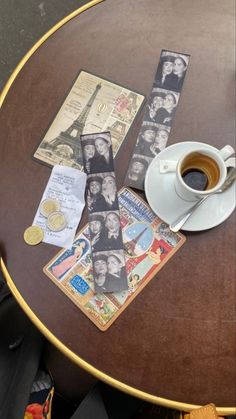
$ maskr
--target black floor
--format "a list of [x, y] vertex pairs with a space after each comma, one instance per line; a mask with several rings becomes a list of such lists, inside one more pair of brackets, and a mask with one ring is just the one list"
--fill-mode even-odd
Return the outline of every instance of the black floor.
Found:
[[63, 18], [72, 12], [88, 2], [88, 0], [4, 0], [0, 0], [0, 91], [1, 91], [17, 64], [30, 48], [52, 27]]

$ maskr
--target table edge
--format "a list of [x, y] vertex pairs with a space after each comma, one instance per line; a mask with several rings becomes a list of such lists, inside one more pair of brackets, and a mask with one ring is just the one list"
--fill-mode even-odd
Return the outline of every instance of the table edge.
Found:
[[65, 17], [56, 24], [43, 35], [30, 49], [23, 57], [19, 62], [4, 86], [2, 92], [0, 90], [0, 109], [2, 105], [8, 92], [17, 76], [26, 63], [37, 50], [47, 39], [68, 22], [75, 17], [79, 15], [83, 12], [106, 0], [92, 0], [87, 3]]
[[[200, 408], [202, 406], [172, 400], [159, 397], [142, 391], [134, 387], [132, 387], [104, 373], [87, 362], [84, 359], [77, 355], [65, 345], [43, 324], [24, 299], [15, 285], [13, 280], [8, 272], [5, 264], [2, 258], [0, 260], [0, 267], [1, 269], [7, 284], [12, 294], [27, 316], [32, 322], [46, 338], [48, 340], [61, 352], [74, 363], [95, 377], [111, 386], [132, 396], [139, 398], [148, 402], [169, 408], [187, 412]], [[219, 415], [236, 415], [236, 407], [215, 407]]]
[[[104, 373], [91, 365], [72, 351], [57, 338], [40, 320], [26, 302], [15, 285], [13, 280], [8, 272], [5, 264], [2, 258], [0, 258], [0, 267], [10, 291], [25, 313], [28, 317], [44, 336], [59, 350], [68, 358], [77, 365], [100, 380], [130, 395], [144, 400], [148, 402], [169, 408], [189, 412], [202, 406], [199, 405], [185, 403], [159, 397], [142, 391], [123, 383]], [[25, 55], [18, 64], [9, 78], [0, 94], [0, 109], [7, 95], [7, 94], [19, 73], [30, 58], [47, 39], [69, 21], [83, 12], [100, 3], [106, 0], [93, 0], [79, 8], [61, 20], [42, 36]], [[218, 415], [232, 415], [236, 414], [236, 407], [216, 407]]]

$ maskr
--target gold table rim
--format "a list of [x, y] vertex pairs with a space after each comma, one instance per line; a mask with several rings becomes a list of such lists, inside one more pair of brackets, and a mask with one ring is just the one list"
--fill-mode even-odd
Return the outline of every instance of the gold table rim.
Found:
[[[130, 395], [144, 400], [151, 403], [163, 406], [168, 408], [175, 409], [187, 412], [202, 407], [198, 405], [175, 401], [153, 395], [142, 391], [131, 386], [125, 384], [104, 373], [91, 365], [72, 351], [65, 345], [44, 325], [32, 310], [24, 299], [15, 285], [13, 280], [10, 275], [2, 258], [0, 260], [0, 266], [8, 286], [16, 300], [26, 314], [43, 335], [69, 359], [92, 375], [104, 382]], [[78, 15], [105, 0], [93, 0], [71, 13], [61, 20], [55, 25], [39, 39], [25, 55], [18, 64], [5, 85], [0, 95], [0, 109], [6, 97], [8, 92], [13, 84], [15, 79], [26, 63], [30, 58], [45, 41], [65, 24]], [[232, 415], [236, 414], [236, 407], [216, 407], [218, 415]]]

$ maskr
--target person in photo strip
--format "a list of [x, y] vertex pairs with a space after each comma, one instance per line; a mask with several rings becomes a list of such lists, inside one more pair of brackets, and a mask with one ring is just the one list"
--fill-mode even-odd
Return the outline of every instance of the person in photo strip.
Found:
[[[176, 93], [170, 92], [164, 93], [166, 92], [157, 92], [157, 95], [153, 97], [153, 98], [149, 107], [146, 111], [144, 117], [144, 121], [152, 121], [158, 124], [166, 125], [167, 126], [171, 126], [172, 122], [172, 118], [173, 118], [178, 101], [178, 94]], [[157, 107], [155, 104], [156, 103], [158, 98], [160, 99], [160, 100]], [[152, 117], [150, 114], [151, 108], [152, 110]]]
[[117, 193], [116, 181], [115, 179], [114, 172], [109, 173], [105, 174], [102, 183], [102, 196], [104, 200], [103, 203], [103, 207], [102, 211], [117, 210], [119, 207]]
[[159, 109], [163, 108], [164, 104], [164, 95], [161, 95], [160, 91], [159, 94], [153, 97], [151, 102], [149, 106], [148, 104], [148, 112], [144, 115], [148, 114], [150, 121], [155, 122], [156, 115]]
[[108, 212], [105, 219], [105, 229], [103, 234], [104, 250], [115, 250], [119, 249], [123, 247], [122, 234], [120, 223], [120, 219], [119, 214], [118, 212]]
[[102, 250], [105, 250], [103, 249], [104, 243], [103, 239], [104, 221], [104, 217], [100, 214], [91, 214], [89, 217], [90, 238], [90, 240], [92, 250], [95, 252]]
[[92, 250], [96, 252], [100, 251], [115, 250], [123, 248], [122, 233], [120, 223], [119, 211], [116, 212], [98, 213], [91, 214], [89, 218], [90, 234], [90, 239]]
[[170, 52], [169, 55], [162, 55], [160, 61], [155, 79], [154, 86], [160, 88], [171, 91], [179, 92], [181, 91], [187, 69], [189, 59], [188, 56], [178, 55], [174, 52], [172, 56]]
[[175, 58], [172, 74], [168, 77], [170, 77], [169, 84], [170, 87], [169, 90], [179, 92], [181, 91], [185, 76], [188, 64], [188, 59], [187, 57], [183, 58], [183, 56], [179, 56]]
[[142, 129], [137, 142], [135, 149], [135, 153], [140, 155], [152, 158], [156, 156], [159, 152], [163, 150], [166, 146], [169, 134], [169, 128], [162, 125], [159, 126], [157, 125], [154, 126], [144, 125]]
[[106, 292], [108, 287], [107, 280], [108, 269], [107, 268], [107, 256], [104, 254], [97, 254], [95, 253], [93, 257], [94, 285], [95, 292], [100, 293]]
[[87, 201], [88, 207], [90, 212], [100, 212], [112, 210], [116, 210], [119, 208], [118, 203], [116, 184], [116, 181], [114, 176], [114, 172], [109, 173], [101, 173], [97, 175], [93, 175], [89, 176], [87, 182], [88, 188]]
[[151, 146], [152, 146], [155, 140], [156, 135], [156, 131], [155, 127], [149, 126], [145, 125], [147, 126], [142, 127], [142, 130], [139, 136], [135, 149], [135, 154], [138, 154], [150, 157], [153, 157], [153, 154], [151, 150]]
[[160, 63], [159, 62], [157, 73], [155, 79], [155, 83], [154, 85], [160, 88], [167, 90], [173, 90], [171, 89], [170, 88], [170, 84], [169, 80], [173, 70], [175, 57], [170, 55], [164, 55], [166, 56], [161, 56]]
[[96, 149], [95, 148], [94, 140], [90, 139], [89, 139], [85, 141], [87, 142], [83, 145], [84, 168], [86, 173], [89, 174], [90, 174], [90, 172], [91, 160], [94, 158]]
[[150, 147], [150, 150], [153, 157], [155, 156], [165, 148], [167, 143], [169, 134], [168, 130], [163, 128], [159, 128], [156, 134], [155, 139], [153, 143]]
[[120, 290], [127, 289], [127, 278], [126, 269], [124, 265], [124, 261], [121, 260], [120, 256], [115, 253], [108, 255], [107, 261], [108, 275], [108, 280], [111, 288], [116, 287], [118, 283], [119, 289]]
[[127, 174], [127, 178], [130, 185], [135, 188], [139, 189], [143, 189], [143, 186], [145, 174], [149, 164], [147, 160], [142, 156], [138, 155], [134, 155], [130, 163], [130, 166]]
[[109, 255], [102, 253], [97, 254], [95, 253], [93, 257], [94, 277], [94, 288], [96, 293], [118, 292], [124, 290], [128, 288], [127, 281], [126, 272], [125, 268], [122, 263], [120, 258], [114, 253]]
[[93, 175], [92, 176], [87, 178], [87, 187], [88, 191], [87, 196], [87, 204], [90, 212], [98, 212], [103, 210], [104, 202], [104, 198], [102, 195], [102, 184], [103, 180], [101, 176], [97, 176]]
[[112, 149], [111, 144], [111, 140], [110, 135], [103, 133], [104, 134], [99, 134], [94, 140], [95, 148], [96, 152], [93, 158], [91, 159], [90, 164], [90, 173], [110, 172], [114, 170], [113, 161]]

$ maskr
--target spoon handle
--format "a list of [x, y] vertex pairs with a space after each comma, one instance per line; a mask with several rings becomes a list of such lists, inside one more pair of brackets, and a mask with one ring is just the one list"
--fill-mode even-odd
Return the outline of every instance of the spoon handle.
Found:
[[196, 209], [210, 196], [208, 195], [207, 195], [198, 201], [190, 208], [179, 217], [173, 222], [169, 225], [169, 229], [174, 232], [178, 232], [181, 228], [186, 222], [190, 217], [195, 210]]
[[226, 179], [221, 189], [222, 191], [222, 192], [226, 190], [234, 181], [235, 179], [236, 181], [236, 168], [234, 167], [230, 167], [228, 170], [228, 174]]

